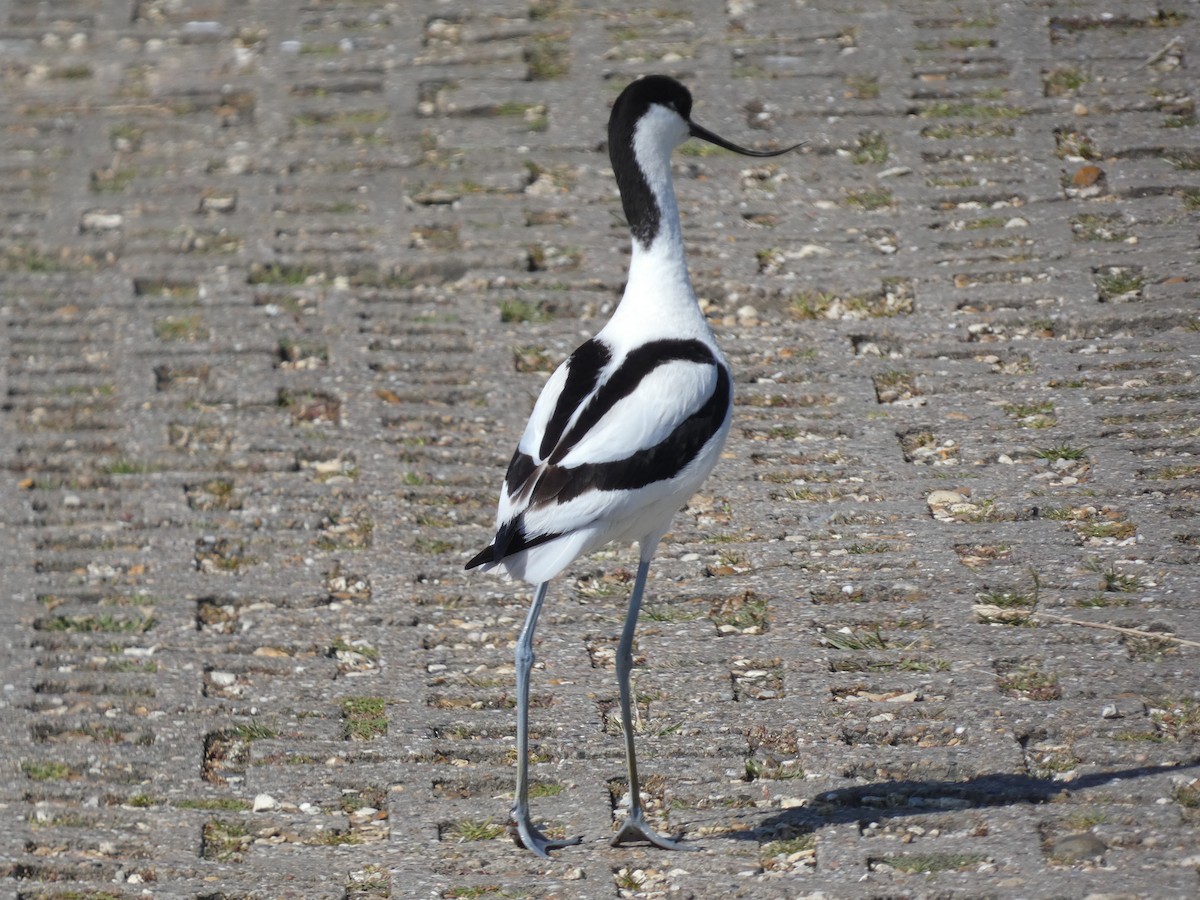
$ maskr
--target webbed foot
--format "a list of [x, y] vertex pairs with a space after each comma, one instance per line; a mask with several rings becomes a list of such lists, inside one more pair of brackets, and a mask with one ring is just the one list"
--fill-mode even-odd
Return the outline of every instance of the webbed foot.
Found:
[[509, 823], [509, 831], [515, 843], [543, 858], [550, 859], [549, 852], [582, 843], [582, 836], [578, 836], [568, 839], [549, 839], [534, 826], [527, 813], [523, 815], [514, 810]]
[[626, 818], [618, 832], [611, 841], [611, 846], [617, 846], [624, 843], [636, 841], [646, 841], [655, 846], [665, 850], [675, 850], [690, 851], [700, 849], [693, 846], [686, 846], [680, 841], [663, 837], [647, 825], [641, 816], [630, 815]]

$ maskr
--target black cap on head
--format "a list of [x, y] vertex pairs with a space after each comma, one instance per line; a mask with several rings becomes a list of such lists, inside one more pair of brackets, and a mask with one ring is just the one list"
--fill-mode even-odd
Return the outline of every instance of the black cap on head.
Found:
[[778, 150], [757, 150], [744, 147], [722, 137], [691, 120], [692, 98], [687, 88], [675, 79], [662, 75], [649, 75], [630, 83], [621, 93], [614, 104], [609, 124], [609, 139], [610, 155], [614, 146], [620, 143], [627, 145], [632, 141], [633, 132], [639, 119], [652, 105], [657, 104], [674, 110], [688, 123], [690, 135], [742, 155], [757, 157], [768, 157], [781, 155], [797, 148], [800, 144]]
[[609, 122], [609, 147], [611, 155], [614, 146], [630, 146], [637, 123], [652, 105], [658, 104], [674, 110], [686, 121], [690, 121], [692, 98], [687, 88], [673, 78], [660, 75], [650, 75], [630, 83], [619, 95], [613, 106]]
[[630, 132], [641, 116], [655, 103], [674, 110], [685, 120], [689, 120], [692, 107], [692, 97], [687, 88], [675, 79], [662, 75], [649, 75], [632, 82], [621, 92], [614, 104], [610, 120], [610, 141], [612, 128], [620, 122], [628, 122]]

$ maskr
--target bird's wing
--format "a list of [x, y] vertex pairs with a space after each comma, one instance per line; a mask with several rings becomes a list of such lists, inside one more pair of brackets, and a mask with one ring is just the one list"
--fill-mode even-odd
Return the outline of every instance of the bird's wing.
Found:
[[[710, 355], [708, 360], [697, 358], [668, 358], [632, 378], [625, 375], [623, 366], [599, 389], [568, 431], [563, 435], [546, 459], [567, 471], [590, 465], [613, 464], [629, 459], [631, 468], [639, 468], [645, 481], [659, 480], [674, 473], [646, 468], [647, 460], [638, 455], [667, 442], [665, 448], [677, 456], [683, 453], [683, 435], [672, 437], [680, 426], [698, 413], [715, 394], [721, 374], [717, 361]], [[716, 423], [723, 421], [724, 409], [709, 411], [720, 416]], [[673, 461], [682, 466], [688, 459], [677, 458]]]
[[611, 348], [594, 337], [579, 347], [555, 370], [542, 389], [508, 468], [500, 496], [496, 521], [498, 531], [513, 520], [528, 503], [529, 495], [540, 476], [548, 451], [542, 449], [544, 445], [552, 446], [562, 434], [570, 419], [595, 391], [612, 356]]
[[706, 343], [690, 340], [666, 340], [647, 343], [626, 354], [615, 367], [610, 366], [611, 354], [603, 343], [593, 339], [573, 354], [551, 378], [538, 401], [507, 473], [497, 515], [496, 559], [565, 534], [595, 526], [598, 521], [621, 519], [670, 493], [670, 480], [688, 468], [726, 421], [731, 403], [731, 383], [727, 369]]

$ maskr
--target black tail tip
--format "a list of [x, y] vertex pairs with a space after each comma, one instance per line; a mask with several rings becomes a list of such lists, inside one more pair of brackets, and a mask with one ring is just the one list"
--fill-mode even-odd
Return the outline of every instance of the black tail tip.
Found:
[[465, 564], [464, 569], [469, 570], [488, 563], [494, 562], [494, 545], [489, 545]]

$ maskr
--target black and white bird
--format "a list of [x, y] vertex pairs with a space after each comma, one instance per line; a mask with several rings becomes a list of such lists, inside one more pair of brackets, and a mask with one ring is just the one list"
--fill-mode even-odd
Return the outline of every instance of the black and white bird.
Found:
[[672, 519], [715, 466], [730, 428], [733, 391], [730, 371], [697, 301], [688, 272], [670, 165], [671, 151], [692, 136], [747, 156], [772, 157], [793, 150], [755, 151], [729, 142], [691, 120], [692, 96], [682, 84], [666, 76], [647, 76], [628, 85], [613, 105], [608, 130], [608, 150], [633, 241], [627, 287], [607, 326], [573, 352], [550, 377], [540, 395], [503, 480], [493, 541], [467, 563], [467, 568], [500, 569], [537, 587], [516, 647], [517, 707], [517, 781], [512, 817], [517, 842], [541, 856], [582, 839], [548, 840], [532, 823], [528, 802], [528, 704], [535, 626], [551, 580], [578, 557], [613, 541], [637, 541], [640, 559], [617, 652], [616, 667], [629, 782], [630, 811], [611, 844], [642, 839], [667, 850], [681, 845], [656, 833], [644, 820], [634, 749], [630, 688], [633, 638], [652, 556]]

